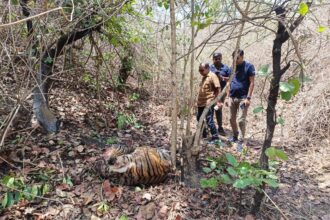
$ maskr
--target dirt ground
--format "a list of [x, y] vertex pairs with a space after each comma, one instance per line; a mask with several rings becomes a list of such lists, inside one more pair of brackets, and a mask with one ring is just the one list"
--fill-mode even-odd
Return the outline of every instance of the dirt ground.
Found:
[[[101, 114], [102, 107], [97, 99], [90, 99], [83, 93], [70, 92], [63, 98], [52, 98], [51, 106], [57, 106], [55, 110], [64, 118], [60, 133], [53, 135], [45, 135], [40, 128], [14, 133], [9, 137], [8, 150], [2, 153], [0, 166], [1, 176], [12, 174], [18, 176], [23, 176], [26, 184], [40, 184], [46, 181], [50, 186], [51, 191], [42, 198], [37, 198], [30, 202], [22, 201], [6, 209], [1, 209], [1, 219], [177, 219], [243, 219], [251, 207], [254, 190], [239, 191], [224, 185], [215, 190], [186, 187], [180, 183], [180, 172], [173, 173], [167, 182], [156, 186], [140, 187], [117, 186], [103, 179], [91, 170], [96, 157], [102, 154], [103, 148], [87, 143], [84, 138], [89, 137], [103, 141], [110, 139], [117, 143], [169, 148], [170, 118], [166, 115], [167, 107], [151, 101], [150, 96], [148, 100], [129, 101], [122, 93], [117, 99], [124, 100], [122, 108], [129, 108], [136, 118], [139, 126], [130, 126], [122, 130], [117, 129], [111, 106], [105, 110], [108, 114]], [[299, 146], [297, 138], [298, 134], [287, 123], [282, 128], [277, 127], [273, 145], [281, 148], [288, 154], [289, 160], [281, 164], [278, 174], [281, 182], [279, 189], [266, 189], [269, 197], [262, 205], [260, 214], [256, 219], [283, 219], [281, 212], [289, 219], [330, 219], [330, 173], [330, 161], [329, 140], [325, 140], [318, 145], [308, 146]], [[248, 157], [254, 160], [259, 158], [265, 128], [264, 113], [254, 114], [250, 111], [248, 122]], [[234, 147], [226, 146], [222, 148], [217, 148], [204, 143], [201, 157], [221, 155], [225, 152], [231, 152], [238, 155]], [[109, 206], [108, 213], [103, 213], [97, 210], [102, 202], [106, 202]], [[230, 133], [226, 109], [224, 109], [224, 123], [228, 136]], [[63, 183], [63, 175], [70, 176], [72, 184]], [[104, 186], [110, 183], [110, 190], [107, 194]], [[3, 194], [7, 189], [1, 184], [0, 190]], [[43, 180], [37, 177], [42, 174], [47, 178]], [[104, 122], [105, 116], [108, 123], [107, 127]], [[101, 112], [96, 113], [95, 106]], [[29, 120], [30, 114], [24, 119]], [[291, 109], [289, 104], [285, 109]]]

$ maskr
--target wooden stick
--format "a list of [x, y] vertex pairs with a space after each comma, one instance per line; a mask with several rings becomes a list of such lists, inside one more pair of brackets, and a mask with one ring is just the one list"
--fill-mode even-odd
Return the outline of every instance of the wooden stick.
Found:
[[263, 189], [262, 190], [263, 192], [266, 196], [272, 203], [274, 206], [280, 213], [285, 220], [289, 220], [283, 212], [275, 203]]
[[57, 7], [59, 8], [55, 8], [41, 13], [36, 15], [25, 18], [14, 22], [10, 22], [10, 23], [0, 25], [0, 28], [3, 28], [15, 25], [29, 20], [42, 16], [51, 12], [57, 11], [60, 10], [64, 11], [62, 7]]

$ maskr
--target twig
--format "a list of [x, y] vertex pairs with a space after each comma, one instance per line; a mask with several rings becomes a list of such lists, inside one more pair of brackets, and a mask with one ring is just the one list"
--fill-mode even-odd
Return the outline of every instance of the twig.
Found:
[[0, 155], [0, 160], [4, 161], [4, 162], [8, 163], [8, 164], [16, 169], [20, 170], [20, 168], [15, 166], [15, 165], [11, 163], [2, 157]]
[[5, 24], [0, 25], [0, 28], [3, 28], [15, 25], [32, 19], [42, 16], [51, 12], [57, 11], [60, 10], [63, 12], [64, 15], [63, 8], [61, 7], [57, 7], [59, 8], [55, 8], [41, 13], [36, 15], [25, 18], [14, 22], [12, 22]]
[[73, 16], [75, 8], [74, 2], [75, 1], [71, 0], [72, 5], [72, 9], [70, 19], [71, 22], [73, 20]]
[[289, 220], [283, 212], [276, 204], [269, 196], [263, 189], [261, 189], [262, 191], [265, 195], [272, 203], [274, 206], [280, 213], [285, 220]]
[[57, 152], [58, 158], [59, 156], [60, 163], [62, 170], [63, 179], [65, 179], [65, 177], [63, 165], [61, 158], [59, 154], [59, 152]]
[[1, 141], [0, 143], [0, 147], [3, 147], [5, 138], [13, 121], [17, 114], [21, 106], [19, 103], [16, 108], [16, 109], [13, 110], [10, 117], [9, 116], [9, 121], [5, 129], [3, 134], [2, 135]]

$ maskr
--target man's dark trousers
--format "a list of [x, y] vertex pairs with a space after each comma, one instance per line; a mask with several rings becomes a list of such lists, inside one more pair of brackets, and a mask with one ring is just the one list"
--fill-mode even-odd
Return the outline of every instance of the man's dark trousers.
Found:
[[216, 118], [218, 125], [219, 132], [221, 128], [222, 129], [223, 129], [222, 124], [222, 107], [220, 108], [219, 109], [215, 111]]
[[[213, 118], [214, 110], [212, 106], [211, 106], [207, 114], [206, 119], [207, 124], [211, 131], [212, 136], [212, 140], [217, 140], [219, 139], [218, 134]], [[197, 118], [197, 120], [198, 122], [202, 114], [205, 107], [198, 107]], [[207, 130], [208, 129], [204, 128], [203, 133], [203, 137], [207, 137]]]

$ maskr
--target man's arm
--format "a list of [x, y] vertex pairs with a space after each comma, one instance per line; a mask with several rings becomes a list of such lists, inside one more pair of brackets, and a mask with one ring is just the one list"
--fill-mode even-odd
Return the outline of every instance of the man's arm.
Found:
[[251, 99], [254, 88], [254, 86], [255, 76], [253, 75], [254, 76], [249, 76], [250, 85], [249, 86], [248, 95], [247, 97], [244, 101], [245, 105], [248, 106], [250, 105], [250, 99]]
[[214, 93], [215, 97], [217, 97], [220, 91], [220, 87], [215, 87]]
[[224, 75], [223, 73], [222, 78], [222, 79], [227, 82], [228, 82], [230, 75], [230, 70], [228, 66], [226, 64], [224, 69], [223, 70]]
[[254, 91], [254, 86], [255, 76], [251, 76], [249, 77], [250, 85], [249, 86], [248, 97], [252, 97], [253, 89]]

